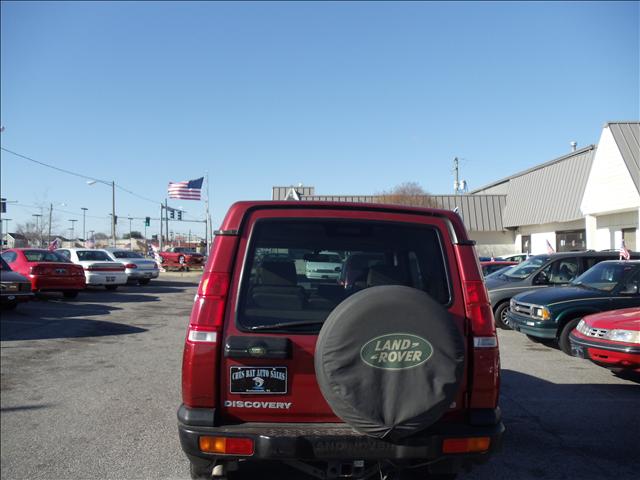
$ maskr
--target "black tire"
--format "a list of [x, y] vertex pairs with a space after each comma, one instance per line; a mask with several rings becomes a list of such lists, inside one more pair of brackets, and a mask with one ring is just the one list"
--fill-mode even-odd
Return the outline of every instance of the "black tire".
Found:
[[507, 319], [506, 314], [509, 308], [509, 300], [498, 305], [496, 309], [494, 314], [496, 325], [497, 326], [505, 330], [512, 330]]
[[178, 262], [180, 265], [184, 265], [185, 261], [185, 257], [181, 255], [178, 258]]
[[106, 285], [105, 288], [110, 291], [114, 291], [117, 290], [118, 286], [119, 285]]
[[207, 466], [203, 466], [197, 465], [191, 462], [190, 463], [190, 478], [194, 480], [211, 480], [212, 478], [213, 463], [211, 463]]
[[77, 297], [79, 293], [78, 291], [67, 291], [63, 292], [63, 297], [67, 299], [73, 299]]
[[558, 347], [567, 355], [571, 356], [571, 345], [569, 340], [569, 336], [572, 330], [579, 324], [580, 318], [576, 318], [569, 321], [564, 325], [558, 336]]
[[456, 394], [463, 374], [464, 358], [464, 345], [463, 338], [447, 310], [423, 291], [403, 286], [389, 285], [368, 288], [352, 295], [337, 306], [325, 321], [318, 337], [314, 361], [316, 376], [322, 394], [337, 416], [363, 434], [391, 441], [397, 441], [425, 429], [439, 419], [449, 408]]
[[138, 280], [139, 285], [148, 285], [150, 283], [151, 279], [142, 279]]

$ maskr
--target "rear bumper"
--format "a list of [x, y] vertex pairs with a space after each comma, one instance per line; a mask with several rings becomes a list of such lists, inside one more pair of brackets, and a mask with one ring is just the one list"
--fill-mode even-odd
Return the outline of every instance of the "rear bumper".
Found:
[[21, 292], [17, 291], [19, 292], [3, 293], [0, 296], [0, 303], [5, 304], [10, 304], [29, 301], [34, 298], [34, 294], [31, 292]]
[[94, 286], [97, 285], [121, 285], [126, 284], [127, 280], [127, 275], [123, 272], [116, 272], [94, 273], [85, 272], [86, 284]]
[[149, 279], [156, 279], [159, 275], [159, 269], [142, 270], [128, 269], [126, 271], [127, 278], [130, 280]]
[[[355, 431], [344, 423], [246, 423], [216, 427], [200, 425], [208, 421], [197, 413], [197, 409], [191, 409], [181, 406], [178, 415], [178, 428], [182, 448], [190, 458], [201, 458], [209, 461], [221, 459], [323, 461], [358, 459], [363, 460], [420, 460], [424, 461], [450, 459], [462, 464], [480, 463], [487, 460], [490, 455], [501, 449], [502, 437], [505, 429], [500, 417], [499, 409], [477, 417], [490, 424], [483, 425], [461, 424], [436, 424], [419, 434], [396, 444], [366, 436]], [[254, 443], [254, 453], [250, 456], [238, 456], [204, 453], [199, 448], [199, 437], [203, 435], [250, 438]], [[461, 439], [471, 437], [491, 437], [490, 448], [484, 452], [446, 455], [442, 451], [442, 442], [446, 439]]]
[[86, 284], [84, 276], [64, 277], [59, 277], [53, 278], [49, 277], [30, 276], [32, 287], [32, 291], [36, 292], [51, 291], [72, 291], [85, 290]]

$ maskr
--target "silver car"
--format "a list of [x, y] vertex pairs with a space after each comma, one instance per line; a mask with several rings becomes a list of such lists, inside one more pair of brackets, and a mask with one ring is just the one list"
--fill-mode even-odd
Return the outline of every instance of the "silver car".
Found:
[[33, 298], [34, 296], [31, 290], [31, 283], [29, 279], [18, 273], [11, 270], [8, 264], [0, 257], [1, 270], [0, 271], [0, 304], [3, 309], [12, 309], [16, 307], [19, 302], [27, 301]]
[[145, 258], [142, 254], [130, 250], [110, 248], [106, 250], [107, 254], [115, 261], [119, 262], [125, 265], [125, 271], [128, 281], [136, 281], [141, 285], [146, 285], [153, 279], [159, 277], [159, 270], [158, 265], [154, 260]]

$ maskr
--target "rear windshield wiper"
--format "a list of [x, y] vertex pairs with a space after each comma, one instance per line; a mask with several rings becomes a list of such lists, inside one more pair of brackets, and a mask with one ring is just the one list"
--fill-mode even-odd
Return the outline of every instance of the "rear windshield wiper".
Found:
[[305, 320], [301, 321], [284, 322], [265, 325], [259, 325], [247, 327], [250, 330], [258, 330], [279, 329], [289, 327], [305, 326], [314, 325], [322, 325], [324, 322], [324, 320]]

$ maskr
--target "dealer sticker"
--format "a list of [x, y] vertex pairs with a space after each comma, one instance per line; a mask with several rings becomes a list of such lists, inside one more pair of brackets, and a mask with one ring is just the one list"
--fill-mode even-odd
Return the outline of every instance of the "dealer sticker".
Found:
[[262, 366], [258, 367], [230, 366], [230, 393], [235, 394], [287, 394], [287, 367], [278, 367]]
[[412, 334], [402, 333], [394, 333], [375, 337], [364, 344], [360, 353], [362, 361], [366, 364], [372, 367], [388, 370], [401, 370], [416, 367], [426, 362], [433, 355], [433, 347], [426, 339]]

